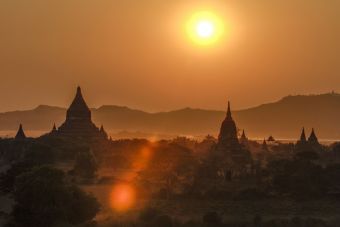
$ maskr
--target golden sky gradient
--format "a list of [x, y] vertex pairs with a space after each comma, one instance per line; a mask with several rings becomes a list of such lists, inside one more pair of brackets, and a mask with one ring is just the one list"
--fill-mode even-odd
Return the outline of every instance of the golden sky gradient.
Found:
[[[224, 109], [229, 98], [235, 108], [243, 108], [275, 100], [288, 94], [320, 93], [333, 90], [340, 91], [340, 0], [255, 0], [234, 1], [132, 0], [0, 0], [0, 111], [32, 108], [39, 104], [67, 106], [71, 100], [78, 84], [83, 87], [84, 94], [90, 105], [95, 107], [104, 104], [125, 105], [150, 111], [169, 110], [188, 106], [213, 109]], [[190, 16], [200, 10], [208, 10], [217, 14], [227, 27], [226, 33], [221, 40], [208, 47], [200, 47], [189, 41], [183, 27]]]

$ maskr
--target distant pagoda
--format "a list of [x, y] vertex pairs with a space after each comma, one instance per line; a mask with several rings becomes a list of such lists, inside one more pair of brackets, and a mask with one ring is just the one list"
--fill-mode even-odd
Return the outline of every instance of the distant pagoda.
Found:
[[307, 144], [307, 141], [305, 133], [305, 128], [303, 127], [300, 138], [297, 143], [297, 145], [303, 145]]
[[78, 138], [89, 139], [96, 138], [107, 139], [107, 134], [102, 126], [100, 130], [92, 121], [91, 116], [91, 111], [87, 105], [82, 95], [81, 89], [79, 86], [77, 89], [76, 95], [73, 101], [67, 111], [66, 120], [58, 129], [54, 125], [52, 130], [49, 135], [54, 136], [70, 138]]
[[266, 139], [264, 139], [262, 145], [262, 151], [266, 151], [265, 152], [269, 151], [269, 150]]
[[248, 144], [248, 139], [245, 133], [245, 129], [244, 131], [243, 129], [242, 134], [239, 140], [239, 141], [242, 145], [247, 146]]
[[320, 143], [319, 142], [314, 129], [312, 129], [312, 131], [307, 141], [306, 133], [305, 135], [305, 130], [303, 127], [300, 138], [297, 142], [295, 146], [295, 151], [299, 152], [304, 151], [320, 151], [321, 147]]
[[228, 106], [227, 113], [225, 120], [223, 121], [221, 126], [219, 135], [218, 137], [217, 150], [224, 152], [230, 152], [235, 150], [239, 150], [241, 148], [241, 144], [239, 142], [237, 134], [237, 129], [236, 124], [232, 117], [230, 105], [230, 102], [228, 102]]
[[312, 128], [312, 131], [308, 139], [308, 143], [311, 145], [319, 146], [320, 144], [316, 135], [315, 132], [314, 128]]
[[18, 131], [15, 137], [15, 140], [23, 140], [27, 138], [25, 134], [21, 123], [19, 126], [19, 127]]

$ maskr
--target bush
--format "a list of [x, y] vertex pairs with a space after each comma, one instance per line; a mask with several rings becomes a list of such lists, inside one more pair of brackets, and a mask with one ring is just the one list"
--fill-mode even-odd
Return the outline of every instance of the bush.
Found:
[[75, 186], [65, 182], [64, 178], [64, 174], [62, 171], [45, 166], [32, 168], [32, 170], [19, 176], [15, 182], [14, 187], [14, 197], [16, 204], [11, 214], [10, 226], [41, 227], [52, 226], [59, 223], [79, 224], [87, 222], [93, 219], [99, 210], [99, 205], [96, 199], [92, 196], [84, 192]]
[[20, 162], [13, 164], [10, 169], [0, 175], [0, 191], [4, 193], [9, 193], [13, 191], [14, 189], [15, 179], [20, 175], [25, 172], [29, 171], [33, 167], [32, 163], [26, 162]]

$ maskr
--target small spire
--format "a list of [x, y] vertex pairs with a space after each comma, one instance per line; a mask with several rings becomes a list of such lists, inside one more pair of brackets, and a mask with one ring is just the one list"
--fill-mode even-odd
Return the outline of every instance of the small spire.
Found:
[[241, 137], [242, 140], [246, 140], [247, 138], [245, 132], [245, 130], [243, 129]]
[[268, 149], [267, 143], [265, 137], [263, 141], [262, 148], [263, 150], [267, 151]]
[[19, 140], [26, 139], [26, 136], [23, 129], [22, 124], [20, 124], [19, 127], [18, 131], [15, 137], [16, 140]]
[[300, 137], [300, 141], [302, 142], [306, 142], [307, 141], [305, 133], [305, 129], [303, 126], [302, 132]]
[[228, 105], [227, 114], [227, 119], [231, 120], [232, 118], [231, 112], [230, 101], [228, 101]]
[[79, 85], [77, 88], [76, 96], [82, 96], [82, 93], [81, 88]]
[[320, 143], [318, 141], [318, 140], [317, 136], [316, 136], [314, 128], [312, 128], [312, 131], [308, 139], [308, 142], [316, 144]]
[[51, 132], [52, 134], [57, 132], [56, 124], [54, 123], [53, 127]]
[[105, 130], [103, 125], [102, 124], [100, 128], [100, 132], [107, 140], [108, 136], [108, 135]]

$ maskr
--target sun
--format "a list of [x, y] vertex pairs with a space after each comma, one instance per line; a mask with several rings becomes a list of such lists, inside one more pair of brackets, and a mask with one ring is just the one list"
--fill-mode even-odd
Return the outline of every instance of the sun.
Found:
[[204, 21], [199, 21], [196, 26], [196, 31], [198, 36], [202, 38], [209, 38], [213, 36], [214, 34], [214, 29], [215, 31], [214, 25], [211, 21], [203, 20]]
[[186, 24], [186, 32], [191, 42], [200, 45], [210, 45], [222, 39], [225, 30], [224, 26], [223, 21], [217, 14], [210, 11], [200, 11], [193, 14], [188, 20]]

